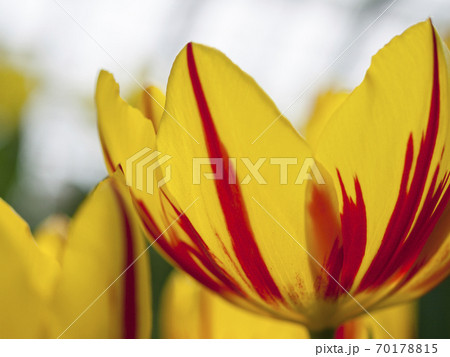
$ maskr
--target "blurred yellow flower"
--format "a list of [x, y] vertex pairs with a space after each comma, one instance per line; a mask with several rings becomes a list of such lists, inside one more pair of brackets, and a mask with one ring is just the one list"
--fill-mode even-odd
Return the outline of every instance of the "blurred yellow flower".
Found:
[[21, 111], [28, 97], [31, 85], [30, 80], [23, 75], [19, 70], [4, 62], [0, 62], [0, 142], [17, 129], [20, 121]]
[[44, 222], [33, 237], [27, 224], [7, 203], [0, 199], [0, 281], [3, 291], [0, 297], [0, 338], [149, 338], [151, 323], [149, 261], [145, 254], [112, 285], [115, 280], [145, 249], [145, 243], [129, 198], [119, 191], [124, 189], [116, 183], [117, 178], [110, 178], [100, 183], [81, 206], [71, 222], [65, 217], [55, 215]]
[[[161, 299], [162, 303], [160, 321], [161, 334], [163, 338], [175, 338], [179, 339], [192, 338], [244, 338], [242, 339], [257, 338], [271, 339], [276, 338], [287, 339], [309, 338], [309, 333], [306, 328], [298, 324], [269, 317], [245, 310], [230, 303], [204, 287], [186, 274], [176, 271], [170, 276]], [[386, 330], [396, 338], [415, 338], [417, 327], [417, 308], [415, 302], [375, 311], [373, 316]], [[365, 315], [341, 325], [337, 330], [335, 338], [387, 338], [391, 337], [369, 316]]]
[[[332, 99], [329, 108], [314, 116], [306, 131], [306, 140], [296, 131], [257, 84], [219, 51], [197, 44], [188, 44], [176, 58], [168, 82], [164, 113], [160, 117], [152, 110], [144, 112], [130, 106], [120, 98], [118, 86], [110, 73], [102, 72], [99, 77], [96, 96], [100, 136], [109, 173], [120, 167], [128, 178], [136, 175], [128, 160], [147, 148], [169, 156], [172, 179], [158, 188], [155, 182], [151, 195], [134, 182], [130, 183], [130, 193], [148, 236], [171, 261], [207, 287], [240, 306], [304, 325], [313, 332], [332, 329], [364, 312], [362, 307], [370, 311], [409, 301], [424, 294], [448, 276], [450, 268], [450, 228], [448, 214], [450, 162], [449, 139], [449, 52], [429, 20], [413, 26], [394, 39], [375, 56], [363, 82], [351, 94]], [[278, 158], [315, 161], [324, 181], [299, 180], [295, 170], [286, 170], [281, 182], [281, 165], [260, 166], [261, 182], [249, 174], [247, 165]], [[193, 161], [206, 157], [208, 174], [216, 170], [213, 160], [222, 161], [221, 179], [205, 180], [195, 185]], [[159, 178], [163, 172], [160, 167], [156, 172]]]

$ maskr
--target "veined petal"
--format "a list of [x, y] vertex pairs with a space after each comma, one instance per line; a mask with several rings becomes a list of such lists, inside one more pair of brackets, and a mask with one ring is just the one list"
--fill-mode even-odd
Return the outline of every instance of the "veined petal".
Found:
[[[352, 271], [354, 281], [350, 280], [352, 292], [370, 291], [358, 300], [367, 308], [381, 297], [373, 291], [382, 285], [401, 281], [402, 277], [411, 269], [440, 217], [449, 199], [448, 178], [450, 169], [449, 100], [449, 52], [430, 23], [430, 20], [413, 26], [400, 36], [395, 38], [374, 57], [364, 80], [337, 109], [323, 129], [317, 149], [317, 157], [333, 176], [336, 187], [342, 187], [338, 195], [341, 211], [347, 207], [349, 221], [360, 237], [355, 244], [367, 241], [356, 254], [351, 253], [352, 243], [346, 251], [344, 238], [343, 261], [360, 268]], [[388, 290], [380, 290], [381, 295], [392, 289], [392, 285]], [[355, 237], [354, 232], [347, 237]]]
[[139, 109], [131, 107], [120, 97], [119, 88], [112, 75], [105, 71], [101, 71], [97, 82], [96, 99], [98, 118], [98, 125], [100, 138], [107, 168], [110, 174], [113, 173], [120, 163], [124, 170], [126, 170], [126, 161], [145, 148], [153, 149], [155, 144], [155, 131], [153, 127], [152, 121], [147, 119]]
[[53, 304], [56, 322], [52, 332], [54, 337], [73, 338], [148, 338], [150, 334], [151, 313], [150, 308], [150, 288], [149, 265], [145, 242], [132, 206], [130, 197], [124, 185], [116, 182], [124, 178], [117, 174], [113, 177], [105, 180], [95, 189], [78, 210], [70, 225], [63, 258], [62, 274]]
[[33, 238], [27, 224], [7, 203], [0, 198], [0, 282], [3, 292], [0, 296], [0, 338], [39, 338], [48, 337], [45, 322], [45, 317], [47, 313], [49, 299], [54, 288], [59, 271], [59, 267], [55, 259], [41, 252]]
[[[363, 83], [344, 100], [331, 101], [317, 118], [310, 134], [319, 162], [315, 163], [311, 149], [295, 131], [256, 83], [217, 50], [191, 43], [177, 56], [169, 80], [165, 110], [160, 122], [156, 141], [157, 151], [170, 159], [171, 177], [164, 182], [160, 161], [156, 167], [160, 189], [155, 192], [144, 192], [140, 184], [131, 184], [132, 196], [150, 239], [154, 240], [171, 260], [205, 285], [233, 302], [259, 311], [306, 324], [314, 330], [335, 326], [362, 313], [361, 307], [345, 295], [348, 289], [364, 307], [373, 308], [393, 291], [400, 288], [408, 275], [417, 267], [416, 261], [425, 247], [429, 263], [440, 245], [428, 240], [449, 199], [448, 181], [450, 158], [446, 145], [448, 140], [448, 52], [429, 21], [413, 27], [395, 39], [376, 55]], [[302, 184], [306, 175], [299, 179], [298, 167], [287, 166], [309, 158], [317, 165], [312, 172], [323, 171], [321, 178], [326, 187]], [[312, 256], [321, 263], [332, 277], [314, 269], [304, 247], [312, 248]], [[327, 226], [321, 225], [320, 202], [325, 202]], [[153, 171], [146, 169], [147, 181], [154, 185]], [[143, 169], [147, 159], [139, 167]]]
[[[216, 265], [230, 275], [231, 284], [248, 301], [280, 314], [290, 310], [303, 310], [311, 302], [314, 291], [308, 257], [301, 247], [306, 245], [304, 204], [307, 179], [303, 184], [298, 184], [298, 176], [305, 158], [313, 160], [310, 148], [254, 81], [217, 50], [195, 44], [189, 44], [180, 53], [175, 61], [168, 83], [166, 106], [157, 136], [157, 147], [160, 152], [171, 156], [172, 178], [163, 188], [178, 211], [181, 212], [197, 200], [183, 218], [185, 227], [192, 232], [179, 234], [191, 251]], [[249, 166], [257, 166], [260, 176], [251, 173]], [[204, 173], [215, 173], [215, 180], [205, 178]], [[218, 275], [204, 266], [208, 274]], [[301, 313], [294, 318], [305, 319]], [[180, 129], [180, 124], [190, 135]]]
[[411, 268], [402, 278], [390, 291], [385, 298], [378, 302], [378, 306], [385, 306], [404, 301], [405, 297], [414, 298], [420, 297], [437, 285], [447, 277], [450, 270], [450, 205], [447, 206], [418, 257]]

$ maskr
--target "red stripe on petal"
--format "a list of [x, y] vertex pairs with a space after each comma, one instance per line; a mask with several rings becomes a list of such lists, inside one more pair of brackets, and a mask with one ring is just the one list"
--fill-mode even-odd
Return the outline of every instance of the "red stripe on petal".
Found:
[[341, 286], [347, 290], [351, 287], [362, 262], [365, 252], [367, 237], [367, 222], [365, 205], [360, 184], [357, 178], [354, 179], [356, 198], [355, 203], [347, 194], [340, 175], [338, 171], [338, 173], [343, 199], [343, 211], [341, 216], [343, 251], [343, 265], [340, 280]]
[[204, 270], [193, 257], [195, 257], [192, 247], [185, 243], [177, 239], [169, 243], [168, 239], [164, 236], [162, 231], [159, 229], [152, 216], [143, 202], [139, 200], [136, 200], [136, 206], [146, 231], [150, 239], [157, 244], [172, 261], [198, 281], [210, 289], [218, 293], [222, 293], [228, 290], [226, 287], [212, 279]]
[[189, 237], [192, 242], [198, 250], [196, 256], [210, 272], [216, 276], [219, 280], [231, 290], [240, 295], [245, 295], [231, 276], [218, 264], [217, 259], [210, 251], [208, 247], [187, 216], [181, 213], [177, 207], [165, 196], [169, 202], [175, 213], [179, 218], [178, 224]]
[[345, 331], [343, 325], [340, 325], [336, 330], [334, 337], [336, 339], [344, 339], [346, 338]]
[[361, 331], [365, 328], [359, 321], [355, 320], [352, 320], [340, 325], [336, 330], [334, 338], [337, 339], [354, 339], [358, 337], [361, 333]]
[[223, 180], [215, 180], [216, 189], [218, 194], [227, 227], [231, 237], [234, 251], [239, 262], [244, 272], [261, 298], [267, 301], [281, 300], [282, 296], [269, 271], [262, 257], [253, 235], [245, 205], [240, 189], [239, 184], [230, 184], [229, 177], [231, 168], [229, 166], [229, 158], [226, 150], [217, 133], [203, 90], [198, 73], [193, 52], [192, 43], [187, 44], [187, 60], [189, 73], [200, 116], [202, 120], [203, 129], [210, 158], [222, 158], [224, 165], [223, 171], [224, 175]]
[[322, 276], [321, 282], [324, 280], [326, 283], [326, 288], [323, 297], [331, 299], [335, 299], [344, 293], [345, 293], [339, 283], [344, 258], [343, 253], [343, 248], [339, 239], [336, 239], [334, 243], [331, 251], [330, 256], [325, 267], [326, 271]]
[[327, 282], [327, 286], [324, 297], [335, 299], [350, 289], [362, 262], [365, 252], [367, 237], [367, 222], [365, 205], [359, 181], [355, 176], [354, 183], [356, 196], [355, 201], [348, 195], [340, 174], [338, 169], [337, 173], [341, 188], [343, 204], [342, 212], [340, 216], [341, 222], [341, 236], [335, 239], [332, 250], [325, 266], [329, 274], [326, 278]]
[[117, 200], [123, 221], [125, 240], [125, 268], [126, 270], [123, 276], [124, 282], [124, 301], [123, 318], [124, 322], [123, 329], [123, 338], [128, 339], [136, 338], [137, 334], [137, 296], [136, 291], [137, 287], [136, 280], [136, 268], [134, 263], [135, 255], [134, 249], [132, 228], [125, 203], [113, 181], [111, 184]]
[[[397, 259], [403, 263], [401, 269], [395, 274], [403, 278], [398, 285], [397, 289], [402, 287], [414, 277], [416, 273], [420, 271], [434, 256], [448, 236], [448, 230], [439, 234], [432, 234], [439, 221], [449, 219], [443, 215], [450, 199], [450, 190], [448, 187], [444, 192], [444, 187], [448, 185], [449, 173], [447, 173], [435, 192], [431, 198], [426, 201], [427, 206], [436, 207], [431, 215], [428, 208], [425, 213], [419, 217], [418, 221], [411, 234], [412, 237], [407, 240]], [[429, 280], [430, 286], [434, 285]], [[435, 202], [440, 199], [439, 204]]]
[[422, 139], [409, 190], [408, 185], [410, 177], [413, 158], [413, 139], [411, 134], [408, 142], [402, 179], [396, 204], [392, 214], [379, 249], [360, 284], [359, 291], [369, 288], [375, 288], [391, 277], [398, 271], [407, 271], [415, 258], [419, 255], [442, 212], [436, 212], [437, 205], [443, 193], [443, 185], [434, 193], [439, 167], [437, 168], [420, 212], [419, 207], [425, 193], [426, 182], [429, 175], [431, 163], [435, 149], [439, 126], [440, 102], [439, 68], [437, 46], [435, 33], [433, 28], [434, 59], [433, 64], [433, 81], [428, 122], [426, 132]]
[[220, 265], [221, 265], [209, 251], [206, 245], [191, 223], [186, 215], [181, 213], [175, 206], [168, 197], [164, 194], [161, 199], [166, 199], [170, 205], [168, 208], [174, 209], [169, 216], [163, 207], [163, 213], [166, 217], [170, 216], [179, 217], [175, 222], [170, 222], [166, 219], [168, 228], [172, 224], [178, 226], [188, 237], [193, 246], [183, 241], [174, 228], [170, 228], [163, 234], [156, 224], [153, 218], [144, 203], [134, 198], [137, 208], [147, 232], [156, 243], [167, 255], [176, 264], [201, 283], [210, 289], [222, 295], [231, 293], [245, 298], [246, 294], [240, 286]]

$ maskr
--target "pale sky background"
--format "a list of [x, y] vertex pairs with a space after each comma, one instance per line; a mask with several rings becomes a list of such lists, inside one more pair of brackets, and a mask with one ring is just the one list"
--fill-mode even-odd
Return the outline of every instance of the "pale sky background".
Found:
[[[371, 27], [367, 28], [393, 1], [319, 0], [239, 0], [161, 0], [147, 1], [77, 0], [0, 0], [0, 49], [12, 61], [22, 66], [38, 77], [40, 82], [27, 106], [23, 123], [25, 144], [21, 153], [21, 171], [25, 178], [16, 193], [17, 197], [32, 197], [42, 203], [37, 219], [55, 210], [57, 200], [69, 195], [72, 186], [88, 191], [106, 174], [97, 134], [95, 112], [93, 102], [95, 85], [99, 70], [103, 68], [113, 73], [120, 84], [122, 95], [139, 89], [138, 85], [117, 62], [143, 84], [154, 83], [164, 89], [173, 60], [180, 49], [190, 40], [218, 48], [255, 79], [270, 96], [290, 120], [298, 125], [307, 115], [318, 92], [329, 87], [352, 89], [361, 81], [373, 55], [393, 37], [415, 23], [431, 17], [441, 36], [450, 32], [450, 0], [397, 0]], [[289, 106], [301, 93], [305, 93], [288, 110]], [[64, 11], [63, 6], [75, 21]]]

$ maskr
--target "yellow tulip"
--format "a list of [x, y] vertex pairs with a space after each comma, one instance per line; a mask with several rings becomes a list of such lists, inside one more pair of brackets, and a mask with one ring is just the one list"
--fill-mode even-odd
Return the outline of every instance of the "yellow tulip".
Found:
[[0, 281], [3, 291], [0, 297], [0, 338], [149, 338], [151, 320], [149, 266], [148, 257], [144, 255], [122, 275], [121, 274], [145, 249], [145, 242], [141, 234], [137, 218], [131, 207], [131, 200], [120, 191], [124, 188], [116, 182], [117, 178], [109, 178], [101, 183], [79, 208], [72, 221], [60, 216], [54, 216], [45, 221], [33, 237], [27, 224], [7, 203], [0, 199]]
[[15, 132], [19, 125], [20, 115], [24, 104], [29, 95], [30, 87], [29, 80], [15, 68], [8, 64], [0, 61], [0, 130], [0, 141], [7, 138], [10, 134]]
[[[306, 328], [298, 324], [269, 317], [254, 313], [233, 305], [207, 289], [186, 274], [176, 271], [170, 276], [163, 293], [161, 300], [162, 304], [160, 322], [162, 338], [175, 338], [179, 339], [194, 338], [245, 338], [272, 338], [287, 339], [309, 338], [309, 333]], [[417, 308], [415, 302], [375, 311], [373, 316], [388, 331], [397, 338], [415, 338], [417, 326]], [[367, 314], [339, 326], [336, 332], [335, 338], [389, 338], [388, 334]]]
[[[171, 261], [207, 287], [234, 303], [253, 311], [302, 324], [314, 332], [332, 329], [362, 313], [409, 301], [424, 294], [445, 278], [450, 270], [450, 247], [447, 203], [450, 197], [448, 177], [450, 168], [449, 133], [449, 52], [429, 20], [415, 25], [393, 40], [375, 55], [364, 80], [352, 93], [329, 104], [330, 108], [314, 117], [304, 139], [281, 114], [270, 99], [257, 84], [219, 51], [197, 44], [188, 44], [176, 58], [168, 82], [164, 111], [161, 118], [150, 115], [130, 106], [120, 98], [118, 85], [110, 73], [102, 72], [99, 77], [96, 95], [100, 135], [108, 170], [112, 172], [119, 167], [130, 178], [135, 174], [129, 160], [147, 148], [169, 156], [172, 178], [163, 185], [164, 167], [155, 170], [158, 180], [146, 180], [155, 186], [145, 190], [135, 182], [129, 182], [132, 198], [148, 236]], [[286, 168], [286, 160], [314, 162], [309, 173]], [[202, 168], [200, 185], [193, 183], [197, 168], [192, 163], [205, 157], [210, 164]], [[214, 179], [205, 179], [204, 173], [216, 172], [216, 159], [223, 161], [223, 171]], [[276, 164], [260, 166], [258, 172], [248, 170], [265, 159]]]

